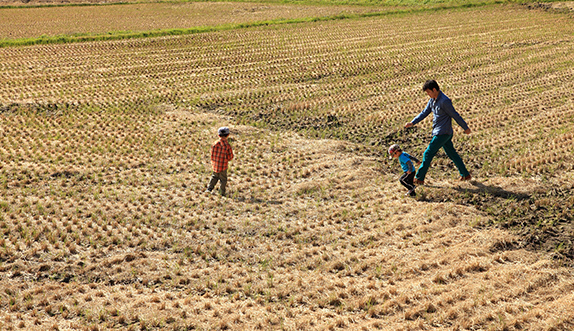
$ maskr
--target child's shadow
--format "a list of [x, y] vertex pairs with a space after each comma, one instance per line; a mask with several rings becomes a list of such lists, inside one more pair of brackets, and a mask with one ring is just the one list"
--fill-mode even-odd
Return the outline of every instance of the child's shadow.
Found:
[[264, 204], [275, 205], [279, 205], [283, 204], [283, 201], [277, 200], [264, 200], [259, 198], [251, 197], [237, 196], [233, 196], [230, 198], [238, 202], [242, 202], [256, 204]]

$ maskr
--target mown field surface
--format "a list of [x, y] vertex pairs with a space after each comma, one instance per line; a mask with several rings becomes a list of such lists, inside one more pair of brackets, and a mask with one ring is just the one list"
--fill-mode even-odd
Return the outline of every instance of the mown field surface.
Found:
[[[83, 43], [0, 48], [0, 232], [0, 330], [117, 330], [330, 329], [369, 330], [570, 330], [574, 328], [572, 185], [574, 178], [572, 79], [572, 19], [568, 14], [530, 10], [525, 6], [506, 5], [281, 25], [182, 36]], [[469, 137], [456, 130], [456, 144], [476, 180], [460, 183], [452, 166], [440, 153], [416, 199], [406, 198], [398, 182], [399, 166], [383, 153], [390, 143], [398, 143], [419, 157], [429, 140], [430, 119], [407, 132], [401, 127], [421, 110], [427, 100], [420, 86], [429, 77], [436, 78], [474, 131]], [[209, 150], [219, 126], [230, 126], [236, 159], [231, 162], [228, 198], [203, 193], [210, 173]]]
[[[303, 5], [307, 4], [314, 5], [343, 6], [347, 5], [360, 6], [376, 6], [384, 8], [390, 6], [404, 6], [422, 8], [469, 6], [500, 3], [502, 1], [490, 0], [427, 0], [423, 2], [415, 0], [318, 0], [310, 0], [306, 1], [294, 0], [254, 0], [246, 2], [251, 3], [276, 4], [292, 4]], [[96, 6], [114, 4], [131, 4], [135, 3], [139, 4], [156, 3], [186, 3], [192, 1], [180, 0], [171, 0], [167, 1], [155, 0], [110, 0], [106, 1], [96, 0], [0, 0], [0, 6], [7, 7], [26, 7], [49, 6], [66, 6], [70, 5], [77, 6], [81, 6], [85, 5]], [[237, 4], [245, 3], [246, 1], [231, 0], [227, 2], [233, 2]], [[218, 3], [218, 1], [205, 1], [212, 3]]]
[[3, 163], [2, 212], [2, 320], [2, 329], [232, 329], [332, 329], [471, 328], [569, 329], [572, 325], [573, 281], [570, 268], [561, 267], [547, 255], [520, 249], [521, 237], [490, 226], [490, 215], [460, 201], [461, 196], [477, 196], [497, 190], [518, 195], [548, 188], [534, 180], [494, 178], [461, 185], [445, 180], [423, 190], [430, 197], [454, 190], [460, 196], [452, 201], [420, 201], [403, 198], [393, 173], [361, 145], [331, 140], [309, 140], [289, 131], [277, 132], [233, 124], [233, 144], [237, 157], [232, 167], [229, 199], [203, 193], [209, 168], [206, 154], [216, 127], [229, 123], [229, 118], [160, 105], [115, 109], [73, 109], [50, 112], [18, 111], [3, 114], [3, 149], [14, 150], [19, 160]]
[[[228, 25], [261, 21], [298, 19], [305, 18], [331, 16], [345, 14], [358, 14], [381, 11], [381, 7], [353, 6], [316, 6], [305, 5], [215, 2], [163, 2], [159, 3], [146, 3], [100, 6], [74, 6], [0, 9], [0, 39], [8, 39], [31, 38], [40, 36], [79, 35], [98, 35], [112, 32], [117, 34], [122, 31], [135, 33], [143, 31], [166, 29], [183, 29], [197, 27]], [[391, 10], [393, 6], [384, 9]], [[30, 17], [36, 18], [30, 22]], [[21, 27], [16, 30], [14, 26]]]
[[573, 169], [574, 157], [571, 152], [574, 136], [571, 130], [574, 113], [570, 91], [574, 88], [571, 50], [573, 21], [569, 16], [511, 6], [500, 6], [487, 9], [470, 9], [416, 14], [416, 21], [409, 15], [365, 19], [329, 21], [163, 38], [1, 49], [3, 86], [0, 93], [4, 103], [76, 103], [104, 105], [155, 99], [234, 116], [244, 123], [260, 122], [274, 127], [299, 129], [313, 136], [342, 139], [375, 146], [403, 140], [420, 153], [428, 136], [430, 120], [409, 134], [399, 129], [422, 109], [427, 100], [419, 88], [426, 78], [435, 77], [476, 132], [471, 137], [459, 137], [463, 151], [473, 151], [468, 161], [478, 174], [535, 174], [548, 175]]

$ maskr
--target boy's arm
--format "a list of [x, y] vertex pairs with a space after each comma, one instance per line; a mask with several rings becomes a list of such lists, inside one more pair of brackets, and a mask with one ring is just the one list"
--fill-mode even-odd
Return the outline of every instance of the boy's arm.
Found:
[[408, 169], [407, 173], [409, 174], [415, 171], [414, 165], [413, 164], [411, 160], [409, 160], [406, 162]]
[[212, 145], [210, 149], [210, 159], [213, 161], [217, 160], [216, 159], [215, 145]]
[[229, 161], [233, 160], [234, 156], [233, 151], [231, 146], [229, 145], [228, 157], [228, 161]]
[[409, 156], [411, 157], [409, 158], [417, 164], [420, 164], [421, 162], [420, 160], [413, 156]]

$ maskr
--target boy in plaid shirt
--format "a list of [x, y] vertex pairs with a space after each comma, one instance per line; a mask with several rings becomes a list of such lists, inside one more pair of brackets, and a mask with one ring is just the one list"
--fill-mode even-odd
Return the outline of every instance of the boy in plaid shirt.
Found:
[[221, 181], [220, 186], [220, 192], [222, 196], [225, 196], [226, 191], [227, 177], [228, 161], [232, 160], [234, 156], [232, 149], [227, 140], [230, 133], [229, 127], [222, 127], [218, 129], [218, 134], [220, 138], [211, 148], [211, 159], [213, 168], [213, 172], [206, 191], [211, 193], [218, 181]]

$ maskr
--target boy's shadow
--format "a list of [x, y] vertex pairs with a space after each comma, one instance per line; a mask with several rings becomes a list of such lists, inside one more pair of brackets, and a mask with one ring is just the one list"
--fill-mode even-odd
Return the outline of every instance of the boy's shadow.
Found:
[[253, 197], [237, 196], [233, 196], [230, 198], [236, 201], [236, 202], [240, 202], [256, 204], [280, 205], [283, 204], [283, 201], [277, 200], [265, 200], [258, 198]]

